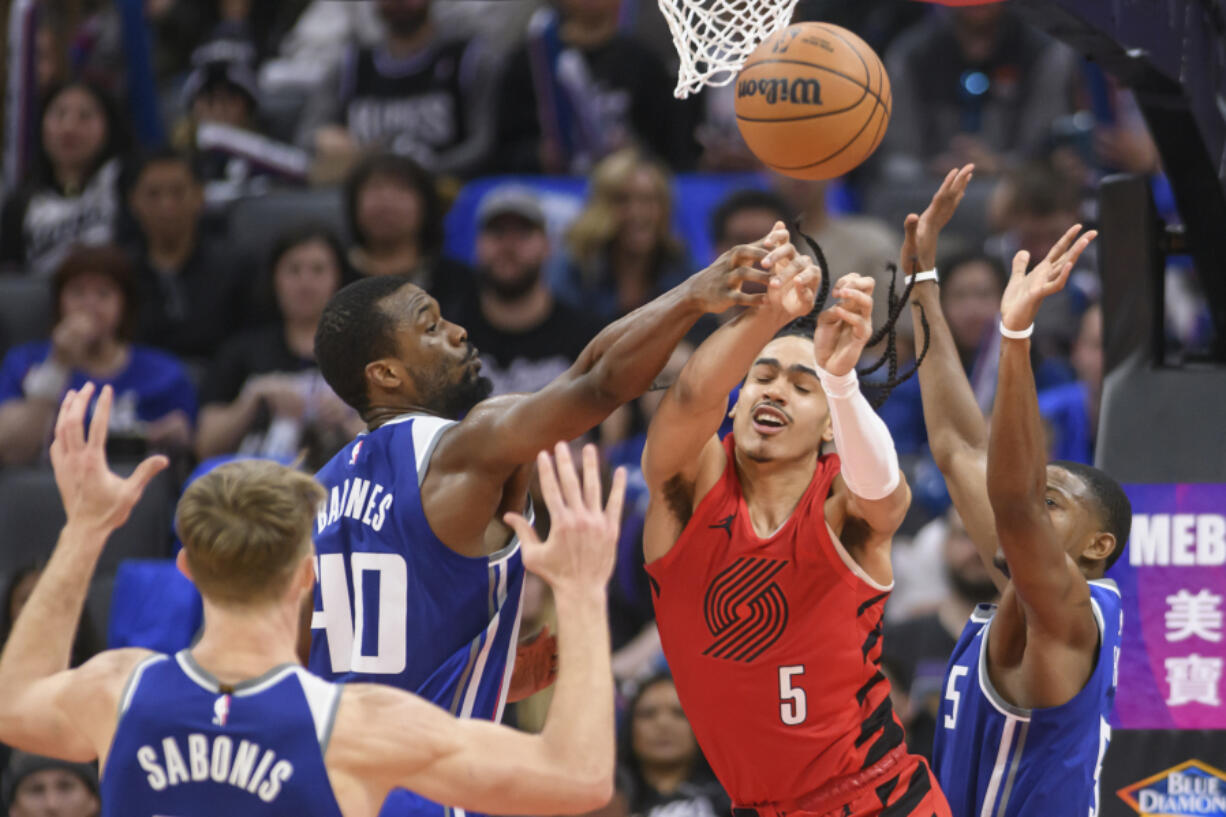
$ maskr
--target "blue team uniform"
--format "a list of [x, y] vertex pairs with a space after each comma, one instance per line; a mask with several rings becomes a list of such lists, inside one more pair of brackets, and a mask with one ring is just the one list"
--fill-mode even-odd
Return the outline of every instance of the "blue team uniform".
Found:
[[328, 778], [323, 758], [342, 688], [310, 675], [300, 666], [286, 664], [258, 678], [224, 688], [184, 650], [173, 656], [158, 654], [144, 660], [134, 671], [122, 697], [117, 727], [101, 780], [102, 817], [201, 817], [290, 814], [306, 817], [342, 817]]
[[[518, 640], [524, 570], [517, 540], [489, 557], [466, 558], [445, 545], [431, 529], [422, 506], [420, 488], [436, 443], [452, 422], [425, 415], [405, 415], [359, 437], [343, 449], [316, 476], [329, 493], [315, 521], [315, 546], [318, 562], [310, 669], [328, 680], [385, 683], [417, 694], [460, 717], [501, 720], [513, 665], [510, 655]], [[403, 792], [394, 793], [381, 813], [388, 815], [443, 815], [444, 808]]]
[[1008, 703], [992, 687], [987, 668], [985, 647], [996, 606], [979, 604], [960, 636], [946, 672], [935, 738], [933, 767], [955, 817], [1093, 817], [1099, 810], [1099, 775], [1111, 732], [1108, 719], [1114, 702], [1123, 620], [1119, 590], [1111, 580], [1089, 581], [1092, 607], [1100, 634], [1100, 646], [1092, 674], [1080, 692], [1062, 706], [1027, 710]]

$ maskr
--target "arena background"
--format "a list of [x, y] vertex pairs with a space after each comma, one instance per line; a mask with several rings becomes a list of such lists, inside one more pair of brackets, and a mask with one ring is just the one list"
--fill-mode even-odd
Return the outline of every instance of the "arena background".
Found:
[[[1102, 305], [1102, 393], [1093, 461], [1127, 485], [1135, 515], [1130, 554], [1112, 571], [1125, 596], [1126, 632], [1113, 734], [1102, 774], [1102, 814], [1226, 815], [1226, 709], [1223, 705], [1222, 595], [1226, 593], [1226, 164], [1226, 5], [1220, 0], [1007, 0], [1008, 13], [1069, 46], [1079, 59], [1079, 103], [1051, 125], [1042, 156], [1009, 154], [998, 174], [983, 173], [948, 233], [951, 246], [1003, 255], [1020, 224], [989, 225], [992, 198], [1015, 168], [1071, 150], [1088, 167], [1076, 215], [1102, 232], [1083, 296]], [[190, 2], [10, 0], [6, 9], [3, 187], [11, 195], [30, 180], [39, 139], [40, 94], [47, 71], [64, 80], [84, 72], [118, 97], [135, 145], [146, 149], [170, 143], [184, 120], [182, 89], [194, 66], [187, 58], [166, 69], [162, 51], [169, 28], [148, 9], [193, 10]], [[295, 142], [295, 132], [311, 99], [331, 93], [320, 73], [314, 83], [286, 80], [302, 63], [284, 58], [283, 43], [264, 30], [251, 66], [258, 83], [259, 122], [237, 148], [230, 133], [198, 123], [190, 148], [198, 159], [242, 154], [272, 181], [211, 197], [202, 216], [250, 281], [261, 275], [269, 250], [282, 232], [307, 219], [330, 225], [350, 248], [355, 238], [338, 177], [317, 185], [312, 146]], [[189, 446], [172, 475], [160, 480], [107, 550], [88, 606], [98, 637], [111, 645], [139, 643], [170, 648], [193, 632], [199, 617], [188, 589], [169, 570], [172, 504], [197, 459]], [[536, 191], [559, 255], [566, 226], [582, 211], [591, 186], [583, 173], [464, 172], [440, 171], [433, 182], [447, 205], [442, 239], [445, 256], [474, 265], [481, 200], [508, 180]], [[0, 466], [0, 587], [48, 553], [63, 518], [46, 465], [35, 462]], [[710, 260], [719, 241], [709, 224], [716, 205], [732, 191], [781, 189], [779, 181], [747, 167], [710, 169], [704, 154], [673, 161], [671, 229], [685, 243], [693, 270]], [[889, 144], [863, 169], [819, 192], [832, 219], [867, 219], [897, 233], [903, 214], [921, 209], [936, 184], [930, 172], [901, 181], [889, 173]], [[887, 60], [903, 36], [954, 12], [915, 3], [802, 0], [797, 17], [835, 21], [861, 33]], [[0, 349], [48, 337], [52, 324], [48, 277], [35, 275], [21, 260], [5, 259], [0, 277]], [[439, 26], [489, 37], [479, 18], [496, 16], [511, 28], [497, 56], [507, 60], [527, 35], [536, 1], [434, 1]], [[908, 554], [943, 511], [943, 490], [921, 444], [904, 456], [918, 497], [899, 565], [900, 581], [922, 559]], [[1128, 90], [1161, 161], [1145, 168], [1122, 168], [1093, 140], [1101, 131], [1125, 128], [1118, 95]], [[618, 8], [618, 32], [667, 63], [671, 44], [651, 0], [624, 0]], [[248, 3], [200, 3], [202, 19], [240, 40], [258, 24]], [[633, 637], [650, 624], [635, 617], [633, 564], [617, 573], [628, 589], [624, 626]], [[213, 34], [205, 28], [176, 35], [182, 48], [206, 46]], [[965, 132], [973, 132], [977, 101], [959, 89]], [[647, 660], [620, 678], [627, 697], [652, 663]], [[1070, 332], [1053, 331], [1053, 358], [1069, 357]], [[206, 357], [186, 361], [197, 386], [214, 363]], [[884, 409], [897, 438], [907, 424]], [[530, 727], [534, 709], [528, 705], [514, 716]], [[621, 441], [613, 431], [605, 453], [616, 457]], [[1073, 304], [1062, 317], [1075, 322], [1085, 305]], [[126, 224], [140, 258], [140, 230]], [[133, 433], [134, 452], [149, 444]], [[900, 395], [895, 410], [915, 406]], [[1163, 801], [1184, 791], [1201, 796]]]

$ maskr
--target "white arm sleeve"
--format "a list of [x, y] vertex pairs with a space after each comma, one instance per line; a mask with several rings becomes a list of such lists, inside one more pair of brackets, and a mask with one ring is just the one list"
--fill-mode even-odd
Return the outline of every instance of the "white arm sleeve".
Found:
[[869, 404], [859, 389], [858, 377], [854, 369], [844, 376], [833, 375], [818, 367], [820, 381], [827, 398], [836, 448], [841, 460], [841, 472], [845, 482], [853, 494], [865, 500], [880, 500], [888, 496], [897, 488], [900, 479], [898, 458], [892, 438], [886, 425]]

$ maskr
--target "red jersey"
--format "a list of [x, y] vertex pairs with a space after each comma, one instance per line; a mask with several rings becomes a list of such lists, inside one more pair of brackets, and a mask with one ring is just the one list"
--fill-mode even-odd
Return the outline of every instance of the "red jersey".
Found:
[[761, 539], [753, 529], [736, 470], [732, 434], [724, 440], [728, 463], [720, 480], [700, 502], [678, 540], [665, 556], [647, 565], [662, 643], [682, 704], [705, 756], [737, 807], [791, 801], [840, 778], [853, 777], [902, 745], [903, 731], [891, 707], [888, 682], [880, 670], [883, 606], [891, 588], [875, 584], [833, 537], [824, 517], [824, 504], [840, 468], [838, 455], [821, 456], [808, 490], [786, 523], [773, 535]]

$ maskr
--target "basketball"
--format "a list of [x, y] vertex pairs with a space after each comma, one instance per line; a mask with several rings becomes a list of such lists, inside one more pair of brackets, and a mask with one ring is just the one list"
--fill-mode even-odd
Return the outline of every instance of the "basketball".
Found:
[[753, 153], [768, 166], [785, 175], [805, 179], [829, 179], [853, 170], [872, 154], [885, 135], [892, 108], [891, 86], [880, 58], [861, 38], [844, 28], [826, 23], [800, 23], [781, 29], [764, 40], [750, 56], [736, 79], [735, 112], [740, 132]]

